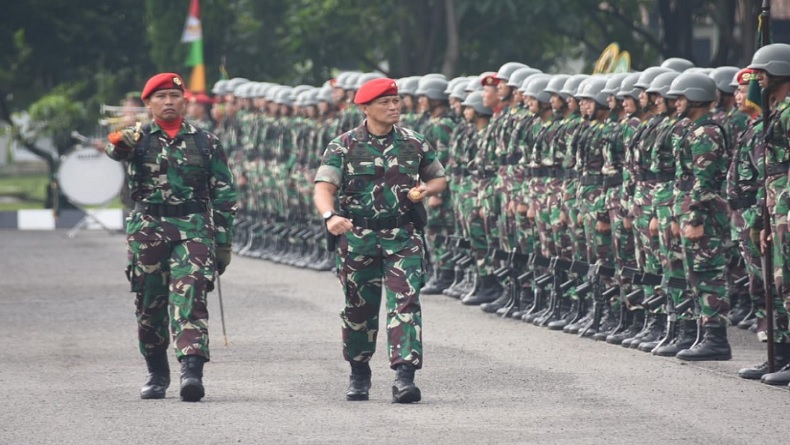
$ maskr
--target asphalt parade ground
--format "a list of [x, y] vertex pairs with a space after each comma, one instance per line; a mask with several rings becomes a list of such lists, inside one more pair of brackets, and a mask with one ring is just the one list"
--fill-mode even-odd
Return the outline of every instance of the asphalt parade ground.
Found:
[[178, 366], [171, 352], [172, 384], [165, 400], [141, 400], [138, 395], [147, 370], [137, 350], [133, 298], [123, 273], [126, 255], [123, 236], [98, 231], [81, 233], [71, 240], [63, 230], [49, 231], [0, 231], [0, 444], [332, 444], [336, 443], [449, 444], [772, 444], [787, 443], [790, 390], [738, 379], [737, 370], [764, 360], [763, 350], [751, 333], [729, 328], [734, 357], [732, 361], [689, 364], [489, 315], [444, 296], [423, 296], [425, 368], [416, 375], [424, 400], [416, 405], [392, 405], [390, 388], [394, 373], [386, 364], [384, 336], [379, 335], [379, 353], [374, 357], [371, 401], [345, 402], [348, 368], [341, 355], [339, 312], [343, 303], [337, 281], [331, 273], [309, 271], [236, 256], [221, 280], [229, 345], [224, 346], [216, 291], [210, 294], [212, 360], [205, 367], [206, 396], [201, 403], [180, 402], [177, 389]]

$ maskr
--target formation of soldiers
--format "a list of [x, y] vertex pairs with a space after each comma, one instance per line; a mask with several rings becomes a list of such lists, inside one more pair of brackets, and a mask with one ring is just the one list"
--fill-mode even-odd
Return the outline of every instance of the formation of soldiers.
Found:
[[[674, 58], [638, 73], [595, 75], [548, 74], [514, 61], [480, 75], [447, 79], [439, 73], [398, 79], [403, 106], [401, 125], [423, 133], [436, 149], [449, 177], [448, 191], [428, 201], [429, 224], [426, 229], [432, 273], [421, 294], [444, 294], [501, 316], [658, 355], [693, 361], [731, 359], [727, 331], [730, 325], [756, 332], [760, 340], [773, 342], [776, 372], [769, 373], [769, 362], [739, 371], [741, 377], [775, 385], [790, 384], [790, 335], [787, 312], [790, 299], [790, 241], [788, 235], [790, 141], [790, 45], [772, 44], [759, 49], [748, 67], [696, 68], [690, 61]], [[356, 88], [381, 74], [345, 72], [320, 87], [280, 85], [237, 78], [215, 84], [214, 130], [222, 139], [238, 184], [241, 203], [233, 248], [240, 254], [318, 270], [334, 269], [334, 253], [327, 250], [323, 223], [311, 206], [313, 175], [330, 140], [362, 123], [363, 116], [352, 102]], [[767, 338], [763, 260], [773, 261], [773, 338]], [[756, 80], [769, 96], [767, 121], [749, 97], [750, 84]]]

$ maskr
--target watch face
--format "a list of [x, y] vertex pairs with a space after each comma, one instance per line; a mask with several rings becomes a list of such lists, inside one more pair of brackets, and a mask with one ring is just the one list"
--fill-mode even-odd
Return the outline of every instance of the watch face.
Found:
[[327, 211], [322, 215], [324, 220], [326, 220], [330, 218], [334, 215], [334, 212], [330, 211]]

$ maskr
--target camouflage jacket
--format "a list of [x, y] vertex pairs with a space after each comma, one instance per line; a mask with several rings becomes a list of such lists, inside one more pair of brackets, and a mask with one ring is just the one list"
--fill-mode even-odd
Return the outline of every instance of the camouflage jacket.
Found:
[[[158, 205], [177, 205], [194, 201], [208, 204], [209, 211], [196, 213], [181, 217], [157, 217], [134, 211], [127, 218], [127, 233], [132, 241], [156, 240], [213, 239], [218, 244], [230, 244], [234, 216], [238, 207], [234, 179], [228, 167], [227, 158], [218, 138], [211, 133], [200, 132], [209, 139], [209, 166], [205, 166], [205, 154], [198, 148], [188, 146], [184, 135], [195, 135], [198, 130], [185, 120], [175, 138], [170, 139], [155, 122], [151, 123], [148, 147], [142, 147], [144, 155], [140, 161], [136, 159], [136, 150], [108, 144], [106, 152], [111, 158], [120, 161], [127, 161], [128, 183], [134, 202]], [[138, 172], [138, 165], [143, 170]]]
[[391, 133], [382, 138], [371, 136], [364, 122], [361, 126], [336, 138], [329, 144], [324, 153], [322, 163], [316, 174], [315, 182], [327, 182], [338, 187], [339, 210], [350, 218], [384, 218], [406, 214], [411, 210], [412, 202], [407, 197], [407, 192], [421, 181], [427, 181], [445, 176], [445, 172], [434, 151], [423, 135], [396, 125]]

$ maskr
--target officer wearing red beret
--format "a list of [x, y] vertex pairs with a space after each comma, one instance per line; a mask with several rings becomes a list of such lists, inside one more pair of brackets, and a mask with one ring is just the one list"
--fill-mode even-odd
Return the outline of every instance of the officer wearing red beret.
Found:
[[[390, 365], [396, 372], [396, 379], [392, 387], [393, 403], [411, 403], [421, 400], [420, 390], [414, 384], [414, 374], [423, 364], [421, 335], [422, 327], [419, 294], [425, 280], [423, 231], [425, 220], [419, 216], [424, 198], [441, 193], [446, 187], [444, 170], [434, 150], [421, 134], [398, 126], [401, 105], [395, 80], [379, 77], [364, 83], [353, 98], [367, 118], [359, 126], [338, 136], [327, 147], [315, 178], [314, 203], [330, 234], [337, 237], [338, 276], [345, 295], [345, 307], [342, 313], [344, 358], [351, 364], [350, 385], [346, 394], [347, 400], [368, 400], [371, 383], [370, 360], [375, 351], [382, 291], [386, 294], [388, 351]], [[336, 197], [340, 208], [335, 208]]]
[[181, 368], [180, 396], [183, 401], [199, 401], [205, 393], [202, 381], [203, 364], [209, 360], [208, 317], [206, 294], [212, 289], [215, 273], [222, 274], [230, 261], [231, 230], [236, 209], [236, 191], [226, 156], [216, 136], [184, 120], [186, 104], [182, 77], [174, 73], [161, 73], [146, 81], [141, 97], [153, 116], [152, 122], [127, 128], [110, 135], [106, 152], [113, 159], [127, 162], [128, 186], [135, 204], [126, 221], [128, 256], [127, 276], [135, 293], [139, 347], [150, 373], [140, 393], [143, 399], [162, 399], [171, 381], [167, 353], [171, 337]]

